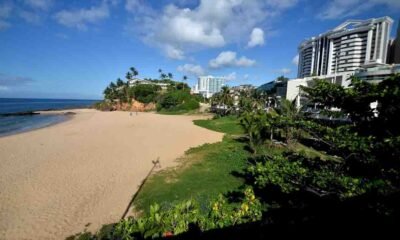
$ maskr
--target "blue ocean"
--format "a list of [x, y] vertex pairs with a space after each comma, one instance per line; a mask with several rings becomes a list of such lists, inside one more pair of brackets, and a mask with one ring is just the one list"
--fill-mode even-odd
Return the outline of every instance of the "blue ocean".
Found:
[[3, 136], [45, 127], [50, 125], [58, 123], [67, 119], [67, 116], [58, 114], [20, 114], [22, 113], [26, 113], [47, 110], [60, 110], [78, 108], [86, 108], [91, 106], [99, 100], [82, 100], [60, 99], [32, 99], [10, 98], [0, 98], [0, 136]]

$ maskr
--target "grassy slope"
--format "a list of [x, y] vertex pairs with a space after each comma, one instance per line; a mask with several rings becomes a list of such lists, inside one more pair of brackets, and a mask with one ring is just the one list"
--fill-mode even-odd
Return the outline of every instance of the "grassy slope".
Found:
[[195, 119], [194, 124], [214, 131], [221, 132], [229, 134], [244, 134], [244, 131], [240, 125], [238, 118], [234, 116], [226, 116], [228, 117], [223, 117], [213, 120], [196, 120]]
[[222, 142], [211, 144], [207, 144], [188, 150], [186, 155], [181, 159], [182, 165], [175, 169], [168, 169], [160, 172], [152, 176], [147, 182], [143, 188], [134, 204], [137, 209], [147, 211], [150, 205], [156, 202], [162, 204], [172, 204], [176, 201], [185, 200], [192, 197], [197, 199], [203, 203], [208, 202], [209, 199], [215, 197], [220, 193], [224, 193], [236, 190], [243, 184], [243, 180], [232, 175], [232, 171], [242, 171], [250, 154], [245, 149], [245, 144], [234, 139], [230, 134], [240, 134], [242, 131], [236, 119], [230, 117], [213, 120], [197, 120], [196, 124], [210, 129], [217, 130], [227, 133]]
[[[167, 204], [174, 204], [175, 201], [182, 201], [191, 198], [196, 198], [202, 203], [206, 203], [211, 198], [215, 198], [218, 194], [236, 190], [244, 184], [244, 180], [232, 175], [232, 172], [240, 172], [245, 168], [247, 160], [252, 155], [246, 149], [246, 143], [235, 140], [237, 136], [244, 133], [237, 118], [232, 116], [211, 120], [195, 120], [194, 123], [199, 126], [216, 131], [226, 133], [222, 142], [211, 144], [207, 144], [188, 150], [185, 155], [181, 160], [182, 164], [176, 168], [167, 169], [152, 176], [147, 182], [138, 196], [134, 204], [137, 209], [147, 211], [152, 203]], [[292, 150], [300, 152], [302, 150], [307, 156], [326, 158], [323, 154], [313, 149], [300, 144], [295, 144]], [[278, 153], [286, 150], [286, 147], [273, 145], [268, 142], [258, 150], [258, 154]]]

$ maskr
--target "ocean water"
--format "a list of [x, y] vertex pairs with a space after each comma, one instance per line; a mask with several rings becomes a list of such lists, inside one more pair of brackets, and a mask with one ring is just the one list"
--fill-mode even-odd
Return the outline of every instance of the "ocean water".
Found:
[[3, 136], [17, 133], [31, 130], [44, 127], [61, 122], [67, 119], [67, 116], [58, 114], [50, 114], [18, 115], [18, 113], [33, 112], [44, 110], [59, 110], [77, 108], [84, 108], [92, 106], [97, 100], [80, 100], [58, 99], [22, 99], [4, 98], [0, 98], [0, 136]]

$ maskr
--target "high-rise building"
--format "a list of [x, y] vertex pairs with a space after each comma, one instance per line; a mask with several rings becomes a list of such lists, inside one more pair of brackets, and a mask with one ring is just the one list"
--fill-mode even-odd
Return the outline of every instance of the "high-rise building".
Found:
[[207, 98], [209, 98], [214, 94], [220, 91], [225, 84], [225, 79], [224, 77], [204, 76], [199, 76], [198, 78], [198, 82], [194, 87], [192, 92], [197, 93], [202, 95]]
[[394, 21], [389, 17], [383, 17], [364, 20], [349, 20], [336, 27], [334, 29], [305, 41], [300, 44], [299, 50], [298, 78], [302, 78], [312, 76], [330, 75], [339, 73], [352, 72], [364, 65], [373, 64], [382, 64], [386, 63], [389, 44], [390, 31]]
[[391, 40], [389, 50], [388, 63], [393, 64], [400, 64], [400, 19], [398, 22], [398, 25], [396, 37], [395, 39]]

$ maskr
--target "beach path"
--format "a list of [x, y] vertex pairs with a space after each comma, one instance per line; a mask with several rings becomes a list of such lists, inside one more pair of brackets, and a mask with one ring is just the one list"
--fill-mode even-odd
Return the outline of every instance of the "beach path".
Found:
[[132, 116], [127, 112], [101, 112], [94, 110], [74, 110], [77, 114], [70, 120], [53, 126], [28, 132], [0, 138], [0, 239], [61, 239], [84, 230], [86, 224], [91, 231], [98, 229], [101, 225], [118, 221], [141, 182], [153, 166], [152, 161], [159, 158], [162, 168], [176, 165], [176, 159], [184, 154], [185, 150], [202, 144], [220, 141], [223, 135], [194, 125], [191, 120], [201, 117], [160, 115], [153, 113], [140, 113]]

